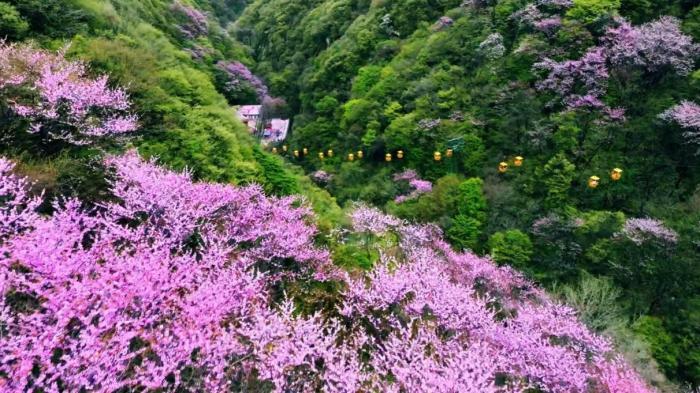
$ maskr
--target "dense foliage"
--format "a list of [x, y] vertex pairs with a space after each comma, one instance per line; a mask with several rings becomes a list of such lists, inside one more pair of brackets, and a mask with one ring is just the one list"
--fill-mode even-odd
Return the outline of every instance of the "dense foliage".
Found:
[[[683, 392], [700, 387], [700, 154], [700, 70], [700, 8], [695, 1], [595, 0], [0, 0], [0, 157], [0, 214], [0, 391], [354, 391]], [[263, 116], [293, 117], [291, 135], [272, 154], [257, 143], [237, 118], [233, 105], [262, 103]]]
[[[657, 2], [629, 0], [503, 0], [495, 1], [423, 0], [398, 1], [324, 0], [306, 2], [257, 0], [252, 2], [229, 30], [252, 49], [257, 71], [268, 81], [271, 94], [284, 96], [297, 114], [290, 144], [316, 151], [335, 150], [335, 158], [318, 161], [314, 154], [294, 160], [310, 173], [321, 169], [332, 179], [323, 185], [342, 203], [358, 199], [382, 206], [403, 218], [438, 223], [453, 246], [491, 254], [498, 263], [515, 265], [550, 288], [579, 288], [585, 277], [611, 281], [623, 293], [616, 298], [622, 323], [601, 328], [626, 345], [640, 364], [651, 364], [646, 354], [653, 353], [667, 376], [680, 383], [700, 384], [700, 332], [697, 328], [700, 280], [697, 267], [700, 239], [698, 124], [700, 9], [696, 2], [680, 0]], [[432, 191], [414, 198], [400, 174], [409, 169], [433, 185]], [[484, 197], [485, 206], [473, 209], [457, 201], [464, 189], [459, 184], [475, 176], [481, 180], [466, 205], [481, 205], [473, 196]], [[345, 156], [363, 149], [365, 158], [349, 162]], [[654, 320], [653, 329], [636, 329], [639, 321]], [[674, 233], [674, 243], [650, 234]], [[661, 352], [655, 337], [671, 337]], [[609, 178], [614, 168], [622, 169], [620, 181]], [[597, 189], [587, 187], [591, 176], [599, 177]], [[496, 171], [500, 161], [511, 165], [503, 174]], [[524, 156], [523, 166], [514, 166], [514, 156]], [[663, 383], [650, 368], [647, 377]], [[387, 152], [395, 157], [390, 163], [384, 159]], [[399, 149], [405, 158], [395, 159]]]

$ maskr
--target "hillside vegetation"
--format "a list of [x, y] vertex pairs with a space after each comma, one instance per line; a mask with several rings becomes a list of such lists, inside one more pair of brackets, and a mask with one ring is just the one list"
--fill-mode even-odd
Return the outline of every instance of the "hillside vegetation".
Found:
[[[0, 157], [0, 392], [132, 391], [517, 392], [603, 393], [686, 392], [700, 387], [700, 151], [700, 7], [692, 0], [185, 0], [0, 0]], [[237, 118], [235, 106], [258, 103], [265, 113], [292, 116], [292, 134], [274, 150], [262, 147]]]
[[[381, 206], [399, 216], [422, 222], [438, 222], [454, 246], [492, 255], [497, 262], [518, 267], [547, 286], [585, 291], [592, 285], [611, 286], [618, 319], [648, 346], [666, 375], [678, 381], [700, 382], [698, 268], [699, 221], [698, 152], [700, 72], [696, 68], [700, 30], [700, 9], [693, 1], [579, 0], [501, 0], [497, 1], [427, 0], [392, 1], [334, 0], [321, 1], [254, 0], [229, 30], [252, 49], [257, 71], [269, 82], [273, 94], [284, 96], [297, 112], [291, 146], [307, 146], [313, 154], [297, 162], [310, 173], [321, 170], [332, 180], [322, 184], [342, 203], [360, 198]], [[415, 194], [414, 179], [432, 181], [432, 192]], [[366, 158], [350, 162], [346, 154], [363, 150]], [[316, 151], [334, 150], [334, 158], [316, 159]], [[613, 329], [610, 322], [593, 322], [599, 330]], [[614, 168], [623, 170], [619, 182], [609, 178]], [[597, 189], [587, 186], [591, 175], [600, 178]], [[510, 165], [506, 173], [497, 172], [500, 161]], [[521, 167], [514, 166], [515, 156], [525, 157]], [[407, 177], [399, 174], [407, 168], [418, 171]], [[441, 152], [442, 161], [434, 161], [433, 152]], [[454, 151], [452, 158], [444, 157], [448, 148]], [[385, 154], [393, 154], [391, 163], [385, 162]]]

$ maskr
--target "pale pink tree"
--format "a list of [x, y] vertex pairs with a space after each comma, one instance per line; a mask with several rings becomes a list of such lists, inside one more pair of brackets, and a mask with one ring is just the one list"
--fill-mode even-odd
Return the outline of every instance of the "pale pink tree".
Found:
[[633, 26], [622, 18], [618, 19], [618, 26], [608, 30], [604, 39], [609, 60], [612, 64], [618, 66], [631, 65], [640, 67], [646, 70], [654, 72], [669, 68], [681, 75], [688, 75], [694, 68], [695, 61], [700, 53], [700, 46], [694, 43], [691, 37], [681, 32], [680, 21], [674, 17], [664, 16], [658, 20], [638, 26]]
[[[412, 225], [361, 204], [351, 214], [354, 230], [373, 233], [380, 258], [374, 270], [351, 277], [334, 269], [327, 251], [315, 246], [311, 209], [295, 198], [269, 198], [256, 186], [242, 187], [193, 182], [189, 174], [168, 171], [131, 153], [106, 159], [114, 199], [93, 209], [85, 209], [77, 199], [55, 202], [52, 216], [33, 215], [37, 200], [21, 190], [29, 184], [6, 169], [0, 170], [0, 210], [9, 217], [22, 217], [20, 226], [0, 221], [5, 237], [0, 240], [0, 390], [12, 392], [39, 389], [46, 391], [188, 390], [225, 392], [245, 383], [263, 382], [275, 392], [302, 391], [355, 392], [359, 391], [512, 392], [539, 390], [556, 393], [613, 392], [650, 392], [634, 371], [615, 356], [609, 341], [593, 333], [577, 320], [575, 310], [560, 304], [515, 271], [474, 254], [454, 252], [435, 225]], [[336, 309], [300, 315], [291, 300], [280, 293], [284, 283], [334, 280], [342, 285]]]
[[679, 104], [670, 108], [658, 116], [664, 120], [674, 122], [681, 126], [684, 130], [683, 135], [688, 143], [700, 144], [700, 106], [694, 102], [685, 100]]
[[55, 53], [26, 46], [0, 43], [0, 96], [17, 116], [27, 119], [30, 123], [29, 132], [41, 135], [46, 140], [63, 140], [73, 144], [82, 145], [92, 143], [102, 138], [126, 134], [137, 130], [137, 117], [130, 113], [130, 103], [124, 90], [110, 87], [107, 76], [90, 77], [86, 66], [83, 62], [66, 60], [63, 52]]

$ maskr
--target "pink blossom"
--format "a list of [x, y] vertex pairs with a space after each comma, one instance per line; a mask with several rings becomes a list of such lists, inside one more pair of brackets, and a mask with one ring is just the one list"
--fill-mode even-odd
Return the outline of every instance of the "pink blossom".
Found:
[[425, 180], [421, 180], [413, 169], [406, 169], [405, 171], [395, 174], [393, 178], [396, 181], [407, 181], [411, 191], [408, 195], [400, 195], [395, 198], [395, 203], [402, 203], [408, 200], [415, 199], [421, 195], [426, 193], [432, 191], [432, 183]]
[[626, 221], [622, 230], [618, 236], [626, 238], [639, 245], [640, 245], [649, 240], [655, 239], [672, 244], [676, 243], [678, 239], [678, 234], [674, 231], [666, 227], [661, 221], [650, 218], [631, 218]]
[[316, 170], [311, 176], [311, 177], [316, 183], [321, 184], [327, 184], [332, 179], [332, 175], [322, 170]]
[[262, 100], [268, 96], [268, 89], [264, 82], [250, 71], [246, 66], [239, 62], [219, 61], [216, 66], [228, 76], [227, 89], [233, 92], [240, 90], [246, 83], [253, 87], [257, 93], [259, 99]]
[[683, 134], [687, 141], [691, 143], [700, 144], [700, 106], [691, 101], [684, 100], [679, 104], [667, 110], [658, 116], [662, 119], [675, 122], [686, 130]]
[[50, 139], [60, 139], [78, 145], [89, 144], [102, 137], [129, 133], [137, 130], [137, 117], [129, 113], [130, 103], [125, 90], [109, 88], [106, 75], [91, 80], [87, 75], [87, 68], [83, 63], [66, 60], [61, 53], [53, 53], [20, 45], [0, 44], [0, 90], [9, 86], [23, 87], [22, 91], [13, 90], [8, 99], [10, 107], [18, 116], [28, 119], [31, 123], [28, 131], [39, 134]]
[[5, 236], [14, 235], [24, 230], [32, 228], [39, 220], [39, 215], [35, 212], [41, 201], [40, 197], [30, 196], [28, 190], [30, 185], [27, 180], [12, 173], [15, 166], [12, 162], [4, 158], [0, 157], [0, 243]]
[[179, 13], [186, 18], [186, 24], [179, 26], [181, 32], [188, 38], [192, 39], [208, 34], [208, 24], [207, 15], [196, 9], [179, 1], [175, 1], [171, 6], [171, 10]]
[[[193, 182], [189, 174], [168, 171], [131, 153], [107, 158], [113, 199], [93, 209], [85, 209], [76, 198], [54, 203], [54, 214], [40, 217], [33, 212], [38, 201], [23, 190], [29, 183], [10, 173], [11, 164], [0, 158], [0, 213], [11, 220], [0, 222], [4, 238], [0, 239], [0, 353], [1, 385], [4, 391], [46, 390], [57, 391], [176, 390], [183, 387], [204, 391], [229, 391], [254, 378], [268, 382], [273, 392], [303, 391], [354, 392], [360, 391], [511, 392], [538, 390], [555, 393], [616, 392], [651, 392], [632, 369], [615, 355], [608, 340], [593, 333], [577, 320], [574, 310], [558, 303], [516, 271], [470, 253], [455, 252], [443, 239], [439, 228], [405, 223], [374, 208], [359, 204], [351, 214], [356, 232], [391, 233], [375, 246], [381, 257], [373, 270], [352, 277], [338, 272], [331, 263], [328, 252], [315, 246], [311, 210], [296, 198], [269, 198], [257, 186], [241, 187]], [[298, 314], [292, 300], [278, 292], [288, 281], [305, 282], [317, 278], [343, 281], [337, 313]], [[497, 385], [498, 378], [505, 378], [508, 384]]]
[[600, 97], [606, 92], [609, 75], [606, 63], [606, 56], [603, 48], [593, 48], [584, 54], [580, 60], [569, 60], [561, 62], [557, 62], [550, 59], [546, 59], [534, 65], [535, 69], [548, 71], [548, 77], [537, 84], [537, 89], [554, 92], [567, 103], [571, 103], [583, 97], [590, 97], [589, 100]]
[[553, 16], [555, 17], [551, 17], [538, 20], [533, 23], [534, 27], [539, 30], [547, 34], [553, 34], [561, 25], [561, 18], [557, 16]]
[[608, 30], [605, 38], [609, 59], [614, 65], [624, 65], [629, 64], [642, 67], [650, 71], [657, 71], [665, 67], [673, 68], [679, 75], [688, 75], [694, 68], [695, 60], [700, 53], [700, 46], [694, 43], [691, 37], [683, 33], [680, 28], [680, 21], [674, 17], [664, 16], [658, 20], [636, 27], [631, 25], [623, 19], [618, 20], [619, 25]]

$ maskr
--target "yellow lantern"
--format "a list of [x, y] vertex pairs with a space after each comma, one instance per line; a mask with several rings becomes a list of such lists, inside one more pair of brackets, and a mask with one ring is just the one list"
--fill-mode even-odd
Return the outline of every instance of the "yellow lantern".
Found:
[[308, 148], [303, 148], [303, 153], [304, 155], [308, 155]]
[[348, 156], [348, 160], [350, 161], [354, 161], [355, 156], [354, 155], [353, 153], [349, 153]]
[[276, 153], [278, 152], [276, 147], [273, 147], [272, 149], [272, 153], [274, 154], [278, 154]]
[[591, 176], [588, 181], [588, 186], [593, 189], [597, 188], [599, 184], [600, 180], [600, 178], [596, 176]]
[[447, 149], [446, 152], [445, 156], [448, 158], [451, 158], [453, 155], [453, 149]]
[[516, 156], [514, 159], [514, 166], [518, 167], [522, 166], [524, 158], [520, 156]]
[[283, 145], [282, 148], [283, 151], [286, 152], [288, 151], [288, 147], [287, 145]]
[[404, 152], [402, 150], [398, 150], [397, 153], [397, 158], [399, 159], [403, 159], [404, 155]]
[[442, 157], [441, 153], [437, 151], [435, 151], [433, 156], [435, 161], [441, 161]]
[[325, 157], [323, 152], [320, 152], [318, 155], [320, 160], [324, 160]]
[[623, 170], [619, 168], [614, 168], [611, 173], [610, 176], [613, 181], [618, 181], [621, 179]]
[[331, 149], [330, 148], [327, 152], [327, 156], [329, 157], [333, 157], [333, 150]]
[[504, 162], [501, 162], [498, 167], [498, 171], [501, 173], [506, 173], [508, 169], [508, 163]]
[[299, 155], [299, 150], [294, 150], [293, 153], [294, 157], [297, 157], [298, 159]]
[[358, 159], [362, 159], [363, 157], [363, 152], [364, 151], [361, 150], [357, 151], [357, 155]]
[[386, 154], [385, 155], [385, 161], [387, 162], [391, 162], [392, 160], [392, 154], [388, 153]]

